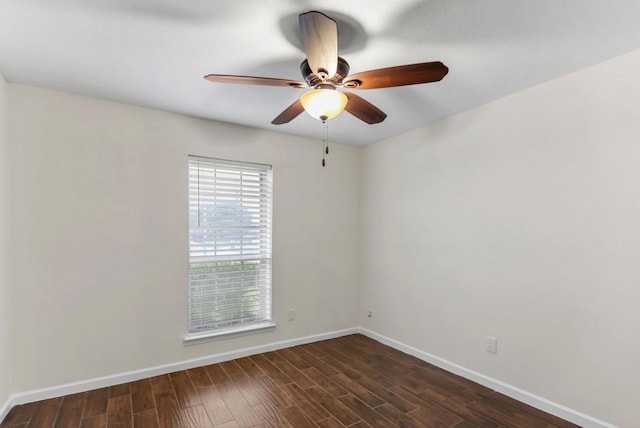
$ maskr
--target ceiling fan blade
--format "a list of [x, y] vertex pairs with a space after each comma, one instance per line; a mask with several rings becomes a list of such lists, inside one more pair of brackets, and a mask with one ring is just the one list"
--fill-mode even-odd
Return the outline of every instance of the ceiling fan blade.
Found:
[[397, 66], [367, 71], [353, 74], [347, 77], [343, 83], [344, 86], [353, 89], [371, 89], [401, 86], [433, 82], [441, 80], [448, 72], [448, 67], [441, 62], [438, 61], [434, 62], [429, 62]]
[[290, 121], [296, 117], [304, 111], [302, 104], [298, 98], [293, 104], [288, 107], [275, 118], [271, 123], [275, 125], [278, 125], [290, 122]]
[[387, 116], [384, 112], [363, 98], [355, 94], [347, 92], [344, 92], [348, 99], [345, 109], [347, 111], [361, 120], [369, 124], [374, 124], [382, 122]]
[[255, 85], [278, 86], [299, 88], [303, 88], [307, 86], [305, 83], [297, 81], [284, 79], [261, 77], [230, 75], [210, 74], [204, 77], [208, 81], [220, 83], [248, 84]]
[[337, 25], [335, 21], [322, 13], [315, 11], [311, 11], [299, 15], [299, 22], [305, 51], [308, 63], [313, 73], [322, 78], [329, 78], [335, 75], [337, 69], [338, 55], [338, 42]]

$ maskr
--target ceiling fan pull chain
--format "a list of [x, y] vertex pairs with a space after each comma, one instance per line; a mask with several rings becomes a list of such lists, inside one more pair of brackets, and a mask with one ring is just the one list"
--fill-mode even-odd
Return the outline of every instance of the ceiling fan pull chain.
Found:
[[328, 156], [329, 152], [329, 145], [328, 147], [329, 141], [329, 136], [328, 121], [325, 121], [325, 152]]
[[322, 151], [323, 155], [322, 162], [322, 166], [325, 167], [326, 163], [325, 158], [325, 154], [328, 154], [328, 123], [326, 119], [322, 119], [323, 127], [323, 144]]

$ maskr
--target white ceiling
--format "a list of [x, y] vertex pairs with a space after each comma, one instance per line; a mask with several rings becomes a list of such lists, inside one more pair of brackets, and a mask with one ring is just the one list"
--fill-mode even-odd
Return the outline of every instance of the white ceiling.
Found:
[[302, 80], [298, 66], [305, 56], [300, 49], [297, 14], [310, 10], [321, 10], [338, 21], [341, 54], [350, 63], [352, 72], [418, 62], [442, 60], [451, 70], [441, 82], [407, 87], [357, 91], [389, 115], [383, 123], [368, 126], [346, 112], [331, 121], [329, 129], [331, 141], [360, 145], [376, 142], [599, 62], [640, 48], [640, 0], [426, 0], [326, 1], [300, 0], [245, 0], [239, 1], [189, 0], [0, 0], [0, 73], [11, 82], [31, 85], [319, 139], [322, 135], [322, 124], [304, 114], [285, 125], [270, 125], [271, 120], [300, 96], [302, 89], [210, 83], [202, 78], [209, 73], [251, 75]]

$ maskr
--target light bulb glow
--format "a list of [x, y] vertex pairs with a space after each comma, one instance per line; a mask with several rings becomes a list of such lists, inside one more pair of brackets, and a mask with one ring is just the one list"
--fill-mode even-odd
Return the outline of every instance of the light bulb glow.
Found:
[[319, 120], [326, 120], [334, 118], [342, 112], [346, 105], [348, 100], [347, 96], [343, 93], [334, 89], [324, 89], [320, 88], [309, 91], [305, 93], [301, 96], [300, 100], [306, 112], [313, 117]]

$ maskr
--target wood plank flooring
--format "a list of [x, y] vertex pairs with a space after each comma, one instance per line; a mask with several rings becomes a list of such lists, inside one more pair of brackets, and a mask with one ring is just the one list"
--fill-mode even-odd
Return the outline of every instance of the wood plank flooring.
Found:
[[0, 428], [156, 428], [318, 427], [322, 428], [343, 427], [450, 427], [465, 428], [478, 427], [495, 428], [502, 427], [563, 428], [576, 426], [465, 379], [454, 375], [361, 335], [351, 335], [339, 338], [262, 354], [72, 395], [50, 399], [14, 407], [1, 424]]

